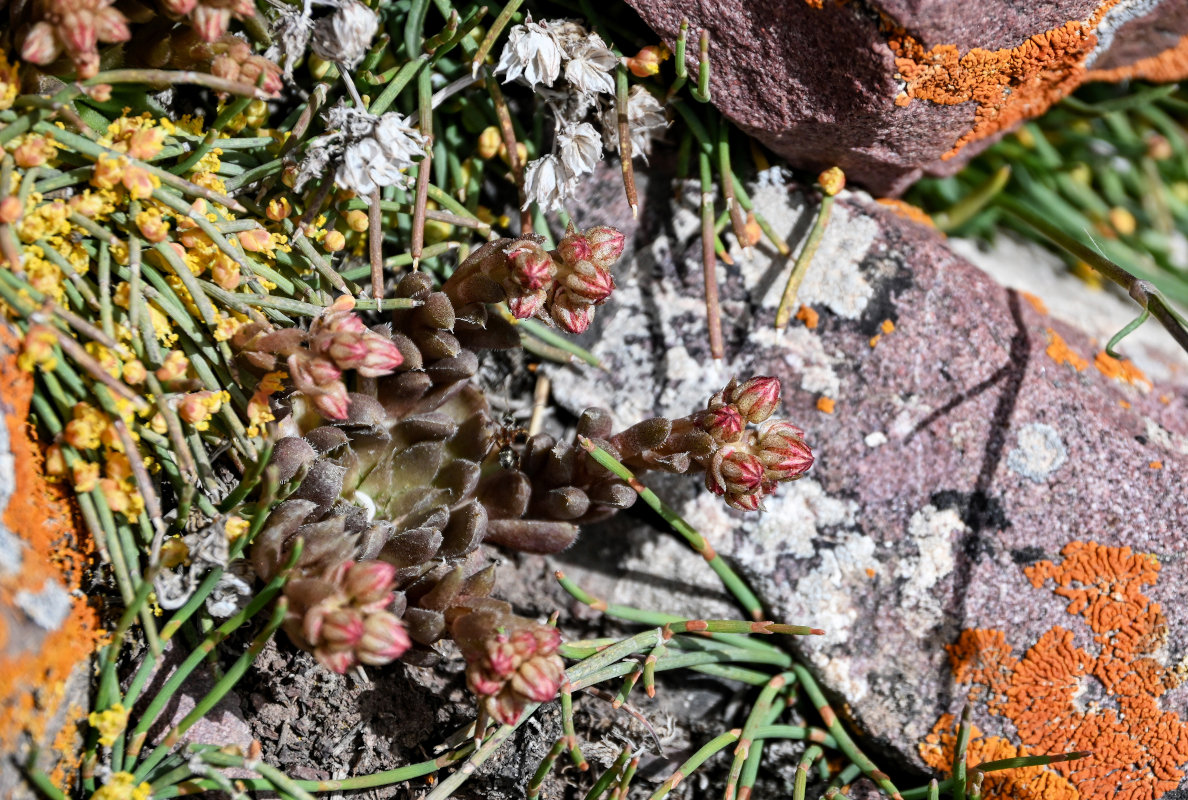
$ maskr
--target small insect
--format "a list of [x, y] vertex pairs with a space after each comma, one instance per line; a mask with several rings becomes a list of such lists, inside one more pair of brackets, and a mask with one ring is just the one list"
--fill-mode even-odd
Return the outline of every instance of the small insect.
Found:
[[499, 464], [502, 469], [518, 469], [520, 464], [520, 456], [515, 447], [525, 444], [528, 439], [528, 432], [526, 428], [519, 426], [512, 412], [508, 411], [502, 415], [500, 424], [496, 428], [489, 446], [488, 453], [497, 450]]

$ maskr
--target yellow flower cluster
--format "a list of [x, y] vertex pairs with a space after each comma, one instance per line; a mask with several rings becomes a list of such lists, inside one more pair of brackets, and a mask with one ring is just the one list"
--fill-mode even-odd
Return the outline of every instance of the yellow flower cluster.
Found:
[[10, 63], [7, 59], [4, 51], [0, 49], [0, 110], [5, 110], [11, 107], [20, 90], [20, 81], [17, 67], [15, 63]]
[[88, 722], [99, 734], [99, 744], [108, 747], [112, 746], [120, 733], [124, 731], [127, 725], [129, 714], [129, 710], [120, 703], [116, 703], [106, 710], [101, 712], [91, 712], [88, 717]]
[[135, 777], [129, 772], [116, 772], [111, 777], [108, 782], [92, 794], [91, 800], [151, 800], [151, 785], [147, 782], [135, 783]]

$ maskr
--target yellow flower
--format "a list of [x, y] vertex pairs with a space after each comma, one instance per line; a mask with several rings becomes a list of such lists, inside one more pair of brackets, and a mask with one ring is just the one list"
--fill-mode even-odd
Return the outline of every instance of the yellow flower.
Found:
[[129, 715], [129, 711], [121, 703], [116, 703], [106, 710], [101, 712], [91, 712], [88, 717], [89, 724], [100, 734], [99, 743], [108, 747], [112, 746], [120, 733], [126, 728]]
[[159, 209], [152, 207], [144, 210], [136, 216], [135, 221], [142, 235], [149, 241], [155, 243], [163, 241], [167, 238], [169, 230], [169, 222], [164, 219]]
[[265, 393], [266, 395], [280, 391], [284, 388], [284, 380], [288, 377], [288, 373], [283, 370], [270, 372], [265, 374], [258, 385], [258, 390]]
[[129, 520], [135, 520], [144, 509], [143, 499], [136, 488], [129, 480], [117, 481], [110, 478], [103, 478], [98, 481], [99, 487], [109, 507], [113, 512], [122, 514]]
[[85, 346], [85, 350], [98, 362], [101, 368], [113, 378], [120, 378], [122, 371], [122, 363], [116, 354], [102, 344], [95, 342], [88, 342]]
[[165, 382], [175, 380], [184, 376], [189, 366], [187, 357], [183, 351], [179, 350], [172, 350], [168, 355], [161, 367], [156, 370], [156, 376], [160, 381]]
[[81, 493], [90, 492], [96, 487], [99, 476], [99, 464], [80, 460], [75, 461], [71, 469], [73, 484], [76, 492]]
[[123, 370], [123, 377], [126, 382], [132, 385], [138, 385], [144, 382], [147, 377], [147, 370], [141, 361], [137, 359], [133, 359], [124, 363]]
[[85, 402], [79, 402], [73, 407], [72, 414], [73, 418], [65, 427], [63, 438], [66, 443], [79, 450], [99, 448], [101, 441], [101, 436], [110, 424], [106, 416], [101, 412]]
[[55, 444], [49, 446], [46, 450], [44, 465], [44, 470], [47, 475], [54, 478], [62, 478], [66, 476], [67, 472], [67, 468], [60, 444]]
[[151, 800], [151, 785], [147, 782], [135, 784], [135, 777], [129, 772], [116, 772], [111, 777], [108, 782], [93, 793], [90, 800]]
[[23, 342], [22, 352], [18, 357], [18, 366], [28, 372], [32, 372], [39, 368], [51, 372], [57, 365], [56, 350], [57, 338], [53, 330], [45, 326], [38, 325], [31, 327]]
[[209, 429], [209, 419], [220, 410], [223, 403], [230, 400], [229, 394], [225, 391], [216, 392], [206, 391], [200, 391], [187, 394], [178, 402], [178, 414], [186, 422], [192, 425], [200, 432]]
[[90, 181], [91, 185], [97, 188], [111, 190], [120, 184], [127, 160], [121, 156], [111, 156], [103, 153], [97, 160]]
[[106, 458], [104, 469], [105, 476], [113, 480], [121, 481], [132, 477], [132, 470], [129, 458], [126, 454], [122, 453], [109, 453]]
[[230, 542], [234, 542], [247, 533], [250, 527], [249, 521], [238, 516], [232, 515], [227, 518], [224, 528], [227, 538]]

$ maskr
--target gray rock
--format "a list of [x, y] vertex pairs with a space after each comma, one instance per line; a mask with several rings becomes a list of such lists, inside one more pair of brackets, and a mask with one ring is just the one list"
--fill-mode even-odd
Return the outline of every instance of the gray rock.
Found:
[[[672, 46], [682, 19], [688, 19], [694, 36], [703, 28], [710, 33], [711, 99], [734, 124], [798, 167], [814, 170], [840, 165], [851, 179], [878, 194], [897, 194], [925, 173], [949, 175], [1014, 124], [1039, 114], [1087, 78], [1122, 80], [1127, 66], [1161, 55], [1166, 64], [1142, 74], [1161, 81], [1183, 78], [1183, 38], [1188, 32], [1188, 2], [1181, 0], [1125, 0], [1114, 5], [1093, 0], [1055, 0], [1039, 3], [998, 0], [960, 4], [947, 0], [874, 0], [868, 3], [793, 0], [759, 5], [743, 0], [707, 3], [690, 0], [629, 0], [645, 21]], [[1044, 36], [1056, 30], [1056, 37], [1024, 53], [1030, 38]], [[696, 42], [686, 50], [691, 71], [697, 67]], [[957, 61], [975, 50], [983, 51], [965, 64]], [[1080, 27], [1066, 35], [1065, 24], [1078, 21]], [[916, 66], [898, 63], [906, 55]]]
[[[590, 405], [608, 406], [622, 425], [653, 413], [679, 417], [698, 407], [732, 375], [773, 374], [784, 380], [783, 416], [804, 428], [819, 460], [808, 478], [780, 488], [763, 515], [732, 513], [691, 479], [650, 479], [663, 495], [744, 572], [777, 620], [823, 627], [828, 634], [793, 643], [876, 751], [923, 770], [936, 753], [919, 747], [931, 730], [966, 702], [970, 685], [955, 682], [947, 650], [967, 629], [1001, 630], [1016, 659], [1041, 657], [1047, 648], [1029, 649], [1056, 628], [1067, 629], [1089, 665], [1068, 679], [1089, 699], [1031, 709], [1063, 724], [1046, 726], [1065, 733], [1034, 750], [1080, 749], [1092, 723], [1115, 711], [1092, 690], [1115, 658], [1134, 671], [1141, 660], [1166, 684], [1149, 692], [1152, 708], [1168, 712], [1170, 750], [1161, 763], [1172, 777], [1150, 788], [1155, 798], [1182, 780], [1188, 761], [1188, 689], [1176, 671], [1188, 658], [1188, 565], [1179, 536], [1188, 513], [1188, 395], [1180, 353], [1179, 380], [1128, 383], [1093, 364], [1100, 346], [1014, 290], [1005, 289], [949, 249], [941, 237], [854, 193], [840, 201], [799, 296], [820, 315], [815, 330], [796, 322], [782, 335], [771, 329], [788, 263], [762, 248], [751, 261], [735, 249], [736, 268], [720, 268], [727, 360], [717, 365], [708, 356], [696, 208], [648, 208], [649, 228], [636, 232], [636, 257], [617, 277], [619, 290], [598, 316], [589, 341], [607, 369], [552, 369], [555, 400], [574, 413]], [[1104, 652], [1094, 636], [1126, 637], [1101, 619], [1087, 619], [1056, 591], [1063, 570], [1094, 554], [1120, 562], [1125, 548], [1158, 558], [1158, 574], [1102, 578], [1137, 604], [1130, 613], [1151, 619], [1151, 639], [1126, 653]], [[770, 184], [754, 190], [755, 203], [792, 242], [804, 235], [802, 198]], [[974, 706], [978, 728], [1019, 744], [1014, 717], [990, 714], [984, 700]], [[1102, 798], [1141, 778], [1118, 762]], [[1136, 709], [1121, 728], [1134, 736], [1148, 723]], [[1140, 770], [1159, 762], [1153, 750], [1140, 749]], [[1107, 550], [1075, 549], [1074, 542], [1094, 542]], [[819, 409], [821, 398], [834, 400], [832, 414]], [[1119, 757], [1103, 743], [1098, 759]], [[1101, 603], [1118, 602], [1106, 587]]]

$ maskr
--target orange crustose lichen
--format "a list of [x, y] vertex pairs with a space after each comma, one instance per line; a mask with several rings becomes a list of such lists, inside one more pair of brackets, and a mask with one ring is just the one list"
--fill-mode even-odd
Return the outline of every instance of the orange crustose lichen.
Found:
[[935, 222], [924, 210], [915, 205], [896, 198], [878, 198], [876, 202], [886, 207], [902, 218], [924, 225], [931, 228], [935, 228]]
[[[953, 158], [965, 145], [986, 138], [1021, 121], [1037, 116], [1089, 79], [1101, 79], [1106, 73], [1089, 73], [1084, 64], [1097, 46], [1096, 28], [1117, 0], [1105, 0], [1087, 20], [1071, 20], [1062, 26], [1033, 35], [1015, 47], [990, 50], [975, 47], [963, 55], [955, 45], [941, 44], [928, 49], [904, 30], [894, 25], [888, 43], [895, 57], [898, 76], [905, 84], [904, 92], [896, 98], [896, 105], [907, 106], [914, 98], [945, 105], [974, 102], [977, 106], [973, 125], [941, 159]], [[1150, 61], [1130, 65], [1134, 77], [1173, 73], [1188, 66], [1188, 46], [1183, 43]], [[1120, 72], [1120, 77], [1133, 77]]]
[[814, 329], [818, 326], [819, 318], [819, 314], [812, 308], [806, 305], [802, 304], [794, 317], [804, 322], [806, 328], [810, 329]]
[[[97, 636], [96, 616], [83, 600], [75, 600], [72, 611], [57, 630], [43, 631], [33, 628], [44, 636], [23, 635], [17, 640], [14, 624], [24, 630], [28, 623], [16, 599], [22, 591], [38, 594], [50, 581], [57, 581], [67, 592], [79, 589], [90, 553], [86, 542], [76, 535], [72, 511], [64, 493], [41, 476], [41, 452], [26, 426], [33, 387], [32, 375], [18, 368], [15, 354], [20, 350], [20, 339], [8, 328], [0, 323], [0, 412], [5, 418], [14, 465], [15, 489], [6, 509], [0, 509], [5, 527], [19, 536], [24, 546], [18, 574], [0, 572], [0, 752], [13, 753], [24, 734], [47, 747], [61, 744], [62, 734], [52, 743], [43, 741], [46, 726], [63, 699], [65, 680], [75, 666], [86, 658]], [[55, 759], [57, 768], [51, 777], [60, 784], [72, 771], [73, 753], [61, 751]]]
[[[967, 758], [971, 768], [984, 761], [1017, 756], [1092, 751], [1092, 758], [987, 775], [984, 797], [1029, 800], [1071, 800], [1086, 799], [1154, 800], [1179, 785], [1188, 767], [1188, 726], [1174, 711], [1162, 709], [1159, 699], [1181, 682], [1177, 672], [1154, 658], [1167, 639], [1167, 626], [1161, 607], [1143, 594], [1143, 587], [1155, 584], [1160, 566], [1155, 556], [1092, 543], [1072, 542], [1063, 548], [1061, 562], [1042, 561], [1024, 570], [1034, 588], [1050, 585], [1055, 594], [1068, 600], [1067, 612], [1082, 617], [1093, 639], [1095, 654], [1076, 645], [1073, 631], [1054, 625], [1021, 657], [1016, 657], [1002, 630], [966, 630], [948, 650], [956, 682], [969, 685], [970, 702], [1013, 725], [1018, 744], [1003, 736], [986, 736], [974, 728]], [[953, 716], [943, 715], [919, 751], [932, 767], [945, 772], [951, 768], [955, 743]], [[1103, 696], [1087, 700], [1085, 691], [1095, 685]]]
[[1107, 70], [1089, 70], [1086, 80], [1095, 81], [1116, 82], [1126, 80], [1146, 80], [1159, 83], [1178, 81], [1188, 79], [1188, 35], [1185, 35], [1172, 47], [1154, 56], [1139, 60], [1127, 65]]
[[1128, 383], [1133, 386], [1142, 387], [1150, 391], [1153, 385], [1143, 372], [1128, 359], [1115, 359], [1104, 350], [1097, 353], [1094, 360], [1095, 367], [1107, 377]]
[[1082, 357], [1068, 346], [1061, 336], [1049, 327], [1046, 331], [1049, 339], [1049, 343], [1046, 349], [1046, 354], [1058, 364], [1069, 364], [1079, 372], [1084, 370], [1088, 365], [1087, 360]]

